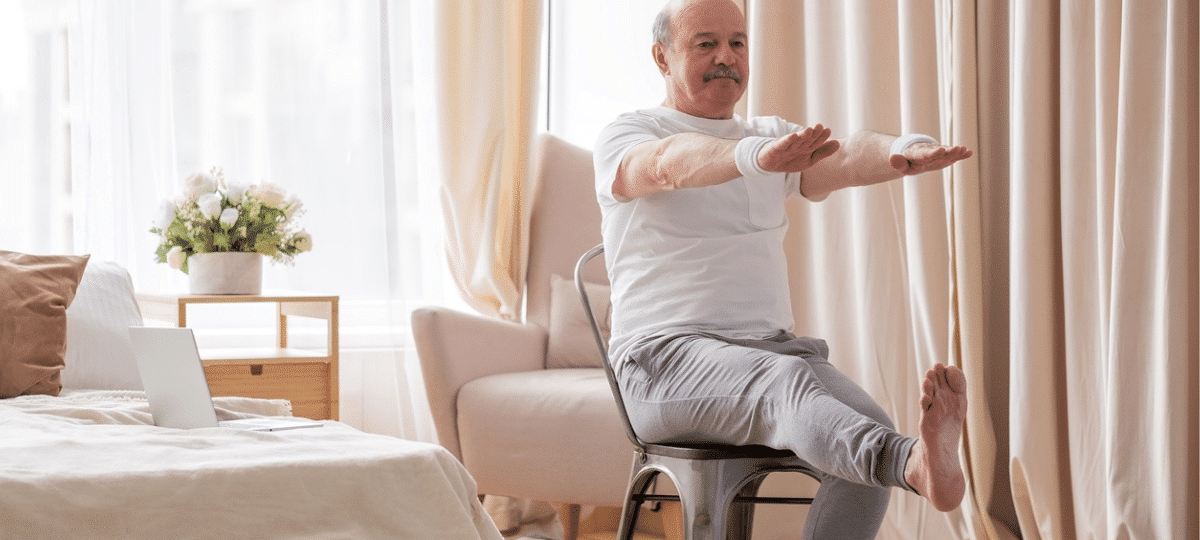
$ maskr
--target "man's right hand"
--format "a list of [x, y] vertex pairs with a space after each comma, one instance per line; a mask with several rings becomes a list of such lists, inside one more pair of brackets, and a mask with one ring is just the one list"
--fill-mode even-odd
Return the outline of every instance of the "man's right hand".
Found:
[[829, 140], [831, 130], [817, 124], [801, 131], [788, 134], [764, 146], [758, 156], [759, 165], [767, 171], [780, 172], [801, 172], [836, 152], [841, 144], [836, 140]]

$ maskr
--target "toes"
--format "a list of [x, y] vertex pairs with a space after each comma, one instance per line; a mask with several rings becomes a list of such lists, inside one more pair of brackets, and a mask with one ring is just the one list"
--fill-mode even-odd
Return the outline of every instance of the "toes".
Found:
[[966, 378], [961, 369], [953, 366], [946, 369], [946, 382], [951, 391], [958, 393], [965, 393], [966, 389]]

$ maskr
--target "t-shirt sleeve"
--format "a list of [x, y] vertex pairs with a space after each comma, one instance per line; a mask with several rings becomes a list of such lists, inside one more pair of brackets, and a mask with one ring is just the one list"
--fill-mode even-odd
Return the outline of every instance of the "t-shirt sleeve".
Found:
[[652, 119], [637, 113], [628, 113], [621, 116], [602, 130], [597, 139], [594, 150], [594, 166], [597, 197], [602, 204], [608, 203], [629, 202], [613, 195], [612, 188], [617, 172], [624, 157], [629, 150], [642, 143], [661, 139], [658, 127]]

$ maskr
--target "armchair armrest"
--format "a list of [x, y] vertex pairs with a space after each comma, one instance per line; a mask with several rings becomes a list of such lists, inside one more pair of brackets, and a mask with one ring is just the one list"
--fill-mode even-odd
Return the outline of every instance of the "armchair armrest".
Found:
[[439, 442], [461, 461], [457, 421], [457, 398], [459, 390], [465, 383], [489, 375], [543, 369], [547, 342], [547, 331], [535, 325], [514, 323], [461, 312], [441, 307], [426, 307], [414, 310], [411, 316], [412, 330]]

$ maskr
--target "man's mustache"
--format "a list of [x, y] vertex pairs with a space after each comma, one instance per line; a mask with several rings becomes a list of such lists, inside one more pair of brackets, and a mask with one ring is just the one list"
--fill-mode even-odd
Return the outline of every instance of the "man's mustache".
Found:
[[717, 78], [729, 78], [740, 84], [742, 80], [741, 76], [738, 72], [731, 68], [725, 67], [720, 67], [705, 74], [703, 78], [704, 83]]

